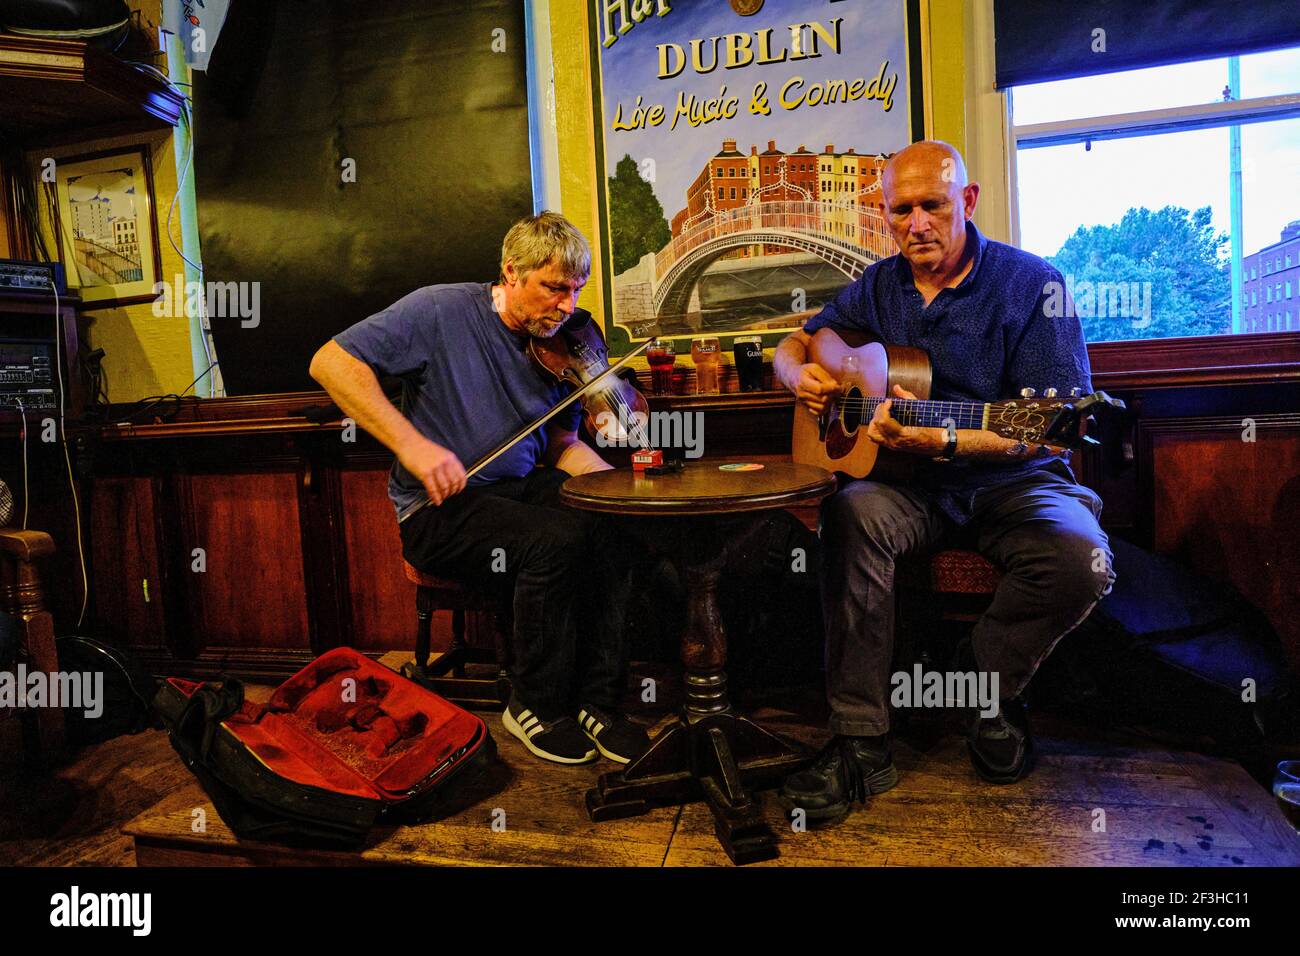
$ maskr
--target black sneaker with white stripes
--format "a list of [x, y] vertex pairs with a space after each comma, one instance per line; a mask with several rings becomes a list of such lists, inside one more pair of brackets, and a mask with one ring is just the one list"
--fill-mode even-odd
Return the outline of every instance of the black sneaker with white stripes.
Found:
[[640, 757], [649, 746], [649, 740], [645, 731], [620, 714], [587, 704], [579, 710], [578, 723], [583, 732], [595, 743], [601, 754], [618, 763], [626, 764]]
[[531, 710], [521, 704], [512, 696], [502, 718], [505, 728], [514, 736], [520, 740], [529, 751], [540, 758], [563, 764], [580, 764], [590, 762], [597, 758], [597, 752], [587, 735], [580, 729], [574, 719], [566, 716], [555, 720], [544, 720]]

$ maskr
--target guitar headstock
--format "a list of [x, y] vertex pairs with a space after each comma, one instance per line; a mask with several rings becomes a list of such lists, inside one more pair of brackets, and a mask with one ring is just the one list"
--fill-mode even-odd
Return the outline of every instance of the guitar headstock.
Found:
[[1023, 389], [1020, 397], [990, 404], [988, 428], [1001, 436], [1023, 442], [1041, 442], [1068, 447], [1075, 447], [1084, 442], [1086, 421], [1099, 411], [1126, 409], [1125, 403], [1099, 390], [1085, 397], [1077, 387], [1067, 397], [1058, 398], [1056, 388], [1047, 388], [1041, 397], [1036, 397], [1033, 389]]

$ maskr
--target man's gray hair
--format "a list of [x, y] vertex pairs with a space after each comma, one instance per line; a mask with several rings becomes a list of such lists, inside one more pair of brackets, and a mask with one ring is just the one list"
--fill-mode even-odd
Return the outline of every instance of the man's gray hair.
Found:
[[508, 231], [503, 241], [501, 255], [501, 281], [505, 280], [506, 261], [512, 260], [521, 281], [534, 269], [553, 264], [569, 279], [586, 279], [591, 273], [591, 252], [587, 241], [575, 226], [560, 214], [548, 210], [519, 220]]

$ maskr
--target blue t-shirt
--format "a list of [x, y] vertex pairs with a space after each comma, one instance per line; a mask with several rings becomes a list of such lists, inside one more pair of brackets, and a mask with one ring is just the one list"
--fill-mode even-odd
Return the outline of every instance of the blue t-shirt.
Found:
[[[386, 309], [335, 335], [334, 342], [379, 374], [396, 376], [403, 380], [402, 411], [422, 435], [454, 452], [466, 469], [560, 401], [569, 389], [545, 375], [527, 353], [529, 334], [511, 330], [492, 307], [491, 283], [463, 283], [428, 286], [410, 293]], [[537, 429], [469, 480], [471, 486], [527, 475], [546, 451], [545, 429]], [[389, 493], [399, 517], [426, 498], [422, 485], [395, 460], [390, 474]], [[580, 401], [553, 419], [561, 428], [576, 429], [580, 416]]]
[[[1033, 387], [1039, 395], [1052, 386], [1064, 397], [1074, 386], [1091, 393], [1090, 367], [1080, 322], [1071, 309], [1060, 318], [1046, 315], [1047, 282], [1065, 283], [1062, 275], [1045, 260], [1011, 246], [984, 238], [973, 223], [967, 222], [967, 240], [974, 245], [971, 270], [955, 288], [942, 289], [927, 307], [914, 283], [910, 264], [899, 253], [871, 265], [803, 327], [809, 335], [826, 326], [859, 330], [884, 343], [922, 348], [930, 357], [933, 374], [931, 400], [989, 403], [1018, 396], [1022, 388]], [[1073, 477], [1067, 465], [1058, 458], [1048, 457], [1006, 463], [960, 459], [947, 464], [921, 460], [916, 483], [934, 492], [937, 505], [957, 523], [969, 519], [974, 494], [980, 489], [1024, 476], [1044, 466]]]

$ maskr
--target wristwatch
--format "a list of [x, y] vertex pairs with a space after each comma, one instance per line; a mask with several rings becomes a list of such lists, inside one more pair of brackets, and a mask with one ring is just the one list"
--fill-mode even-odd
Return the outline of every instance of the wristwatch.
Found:
[[956, 455], [957, 441], [956, 435], [954, 433], [948, 440], [942, 453], [931, 460], [937, 462], [949, 462], [953, 461]]

